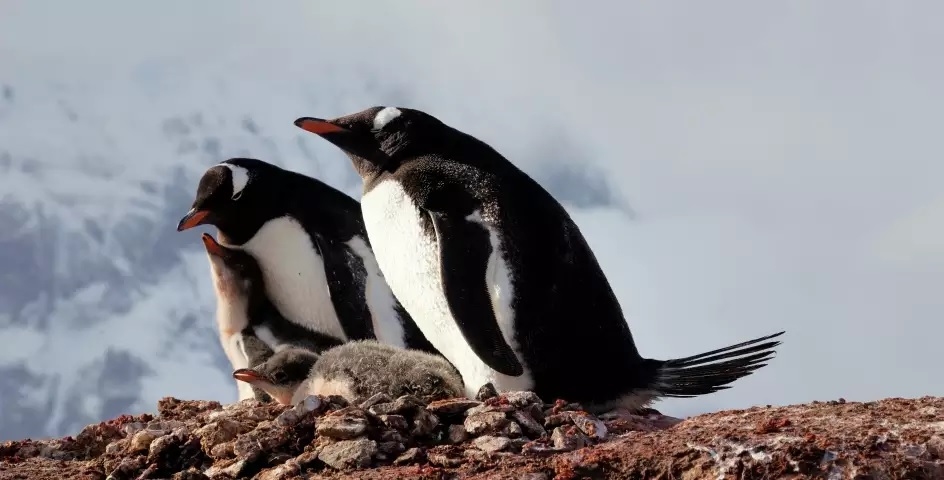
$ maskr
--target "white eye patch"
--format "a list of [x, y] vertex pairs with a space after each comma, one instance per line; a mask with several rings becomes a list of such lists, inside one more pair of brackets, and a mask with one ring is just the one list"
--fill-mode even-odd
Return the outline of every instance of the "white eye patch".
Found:
[[373, 121], [374, 130], [381, 130], [390, 122], [401, 115], [402, 112], [398, 109], [394, 107], [386, 107], [377, 113]]
[[248, 184], [249, 178], [248, 170], [246, 168], [226, 163], [221, 163], [220, 166], [226, 167], [231, 171], [232, 187], [232, 197], [234, 200], [239, 198], [243, 190], [246, 186]]

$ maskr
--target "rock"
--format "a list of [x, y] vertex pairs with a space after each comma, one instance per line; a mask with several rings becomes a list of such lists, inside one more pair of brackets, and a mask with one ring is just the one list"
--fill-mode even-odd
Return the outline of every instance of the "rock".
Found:
[[406, 450], [405, 446], [402, 442], [394, 441], [386, 441], [384, 442], [379, 442], [377, 445], [378, 453], [389, 457], [390, 456], [398, 455]]
[[425, 453], [422, 449], [415, 447], [409, 449], [404, 452], [394, 460], [394, 464], [399, 465], [421, 463], [426, 459]]
[[254, 430], [238, 437], [235, 442], [233, 449], [234, 455], [241, 459], [254, 460], [262, 454], [270, 451], [281, 445], [289, 440], [283, 430], [273, 423], [261, 424]]
[[513, 421], [509, 421], [500, 431], [501, 435], [507, 437], [511, 438], [515, 438], [519, 437], [523, 435], [522, 427]]
[[385, 393], [381, 392], [373, 395], [359, 405], [361, 408], [366, 410], [375, 405], [382, 403], [389, 403], [393, 400]]
[[559, 413], [557, 414], [553, 414], [546, 416], [544, 421], [544, 425], [546, 429], [552, 429], [555, 427], [572, 423], [572, 417], [566, 413]]
[[394, 401], [395, 411], [392, 413], [402, 413], [410, 411], [418, 407], [425, 407], [427, 403], [412, 395], [404, 395], [398, 398]]
[[210, 480], [204, 473], [199, 470], [195, 468], [190, 468], [190, 469], [183, 471], [175, 473], [171, 478], [171, 480]]
[[431, 434], [439, 424], [439, 418], [430, 413], [425, 408], [418, 408], [413, 421], [413, 425], [412, 434], [417, 437], [424, 437]]
[[377, 445], [375, 441], [364, 439], [359, 439], [355, 440], [344, 440], [325, 446], [318, 455], [319, 459], [329, 466], [338, 470], [346, 470], [356, 468], [361, 468], [369, 466], [374, 456], [377, 452]]
[[536, 439], [547, 435], [546, 431], [540, 423], [532, 417], [532, 414], [527, 411], [520, 410], [512, 413], [512, 419], [518, 424], [519, 424], [525, 434], [532, 439]]
[[211, 454], [214, 447], [222, 443], [233, 441], [239, 434], [252, 430], [250, 426], [225, 417], [197, 429], [194, 433], [199, 439], [204, 452]]
[[105, 454], [114, 456], [119, 454], [124, 451], [128, 450], [130, 443], [130, 439], [123, 439], [111, 443], [107, 445], [105, 450]]
[[578, 428], [571, 426], [566, 427], [558, 427], [553, 430], [551, 438], [554, 448], [564, 451], [568, 451], [582, 448], [589, 444], [589, 440]]
[[503, 404], [485, 403], [468, 409], [465, 413], [466, 416], [473, 416], [481, 413], [496, 412], [504, 413], [514, 411], [515, 407], [508, 403]]
[[318, 423], [316, 429], [316, 434], [336, 439], [346, 440], [355, 438], [365, 434], [369, 426], [369, 422], [363, 411], [356, 407], [346, 407], [341, 410], [335, 411], [324, 417]]
[[500, 412], [485, 412], [471, 415], [465, 419], [464, 424], [466, 431], [473, 435], [478, 435], [487, 432], [498, 432], [507, 425], [509, 421], [504, 413]]
[[392, 414], [388, 415], [382, 415], [379, 417], [382, 423], [391, 428], [402, 430], [406, 430], [409, 425], [405, 417], [401, 415]]
[[603, 422], [588, 413], [580, 411], [575, 412], [570, 412], [570, 419], [583, 433], [593, 438], [604, 440], [607, 435], [607, 428]]
[[543, 405], [543, 401], [533, 392], [527, 391], [518, 391], [516, 392], [508, 392], [502, 393], [499, 397], [504, 399], [513, 406], [517, 408], [524, 408], [532, 405], [536, 405], [540, 406]]
[[252, 478], [255, 480], [286, 480], [293, 477], [296, 477], [301, 471], [298, 465], [293, 462], [289, 462], [262, 471]]
[[214, 458], [230, 458], [235, 456], [234, 448], [235, 444], [234, 440], [213, 446], [210, 452], [210, 456]]
[[484, 401], [491, 398], [498, 396], [498, 394], [493, 384], [490, 382], [481, 386], [478, 391], [476, 395], [476, 400], [480, 401]]
[[428, 462], [433, 465], [448, 468], [459, 466], [462, 462], [460, 459], [452, 458], [443, 453], [433, 453], [431, 452], [427, 454]]
[[450, 399], [447, 399], [435, 401], [429, 404], [426, 409], [431, 412], [438, 415], [445, 415], [461, 413], [482, 404], [482, 402], [465, 398], [454, 398]]
[[[175, 417], [125, 416], [83, 428], [75, 438], [0, 442], [0, 477], [36, 480], [69, 479], [177, 479], [252, 479], [341, 478], [387, 480], [406, 478], [501, 478], [533, 480], [556, 478], [678, 478], [691, 479], [733, 477], [748, 480], [775, 478], [877, 478], [918, 480], [944, 478], [944, 429], [941, 422], [944, 398], [926, 397], [918, 399], [889, 399], [872, 402], [825, 402], [779, 407], [765, 406], [693, 416], [666, 429], [665, 417], [656, 412], [607, 415], [605, 439], [597, 417], [582, 411], [569, 411], [565, 402], [545, 420], [534, 404], [507, 412], [498, 410], [436, 415], [419, 405], [378, 419], [355, 407], [339, 414], [367, 418], [368, 426], [360, 437], [340, 441], [316, 434], [316, 425], [344, 409], [325, 398], [320, 399], [332, 413], [301, 416], [296, 424], [276, 420], [284, 411], [301, 407], [243, 402], [208, 411], [197, 403], [175, 401], [166, 406]], [[525, 434], [534, 433], [528, 416], [539, 425], [545, 421], [556, 426], [531, 442], [526, 437], [508, 438], [518, 427]], [[411, 431], [417, 423], [429, 422], [428, 414], [441, 424], [425, 437], [415, 437]], [[325, 465], [322, 456], [341, 468], [362, 468], [377, 461], [384, 467], [364, 472], [339, 471]], [[476, 407], [511, 407], [511, 399], [495, 397]], [[469, 441], [465, 421], [485, 423]], [[135, 436], [150, 431], [139, 438], [137, 451], [130, 448]], [[408, 426], [399, 430], [385, 425], [404, 423]]]
[[464, 425], [450, 425], [448, 428], [447, 435], [448, 441], [453, 444], [458, 444], [463, 442], [469, 438], [469, 436]]
[[132, 438], [128, 446], [129, 452], [147, 451], [149, 448], [152, 441], [164, 433], [160, 431], [143, 430], [136, 433]]
[[511, 442], [509, 438], [497, 436], [484, 435], [473, 440], [473, 445], [477, 448], [488, 453], [492, 453], [504, 450], [510, 446]]

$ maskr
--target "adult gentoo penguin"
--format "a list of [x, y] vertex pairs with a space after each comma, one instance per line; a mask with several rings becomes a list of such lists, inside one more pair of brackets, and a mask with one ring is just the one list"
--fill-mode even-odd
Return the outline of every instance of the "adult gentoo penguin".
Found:
[[251, 254], [261, 267], [268, 297], [286, 319], [307, 329], [346, 341], [375, 338], [385, 343], [435, 351], [391, 292], [376, 262], [365, 232], [358, 201], [315, 179], [257, 159], [232, 158], [208, 169], [200, 180], [191, 210], [179, 221], [178, 232], [204, 224], [217, 226], [220, 244], [239, 248]]
[[319, 135], [344, 151], [363, 180], [362, 212], [378, 263], [392, 289], [434, 346], [462, 372], [467, 396], [489, 381], [500, 391], [531, 389], [546, 399], [563, 398], [596, 410], [622, 407], [635, 410], [660, 397], [687, 397], [713, 392], [765, 365], [779, 341], [768, 341], [783, 332], [690, 357], [670, 360], [645, 359], [639, 354], [618, 301], [588, 244], [563, 207], [540, 185], [487, 144], [423, 112], [409, 108], [375, 107], [330, 120], [307, 117], [296, 119], [296, 126]]

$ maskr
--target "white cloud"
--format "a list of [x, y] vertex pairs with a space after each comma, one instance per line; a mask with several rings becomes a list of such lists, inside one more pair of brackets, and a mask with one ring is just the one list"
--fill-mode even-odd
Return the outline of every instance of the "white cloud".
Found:
[[[410, 103], [488, 141], [512, 159], [521, 159], [549, 131], [564, 131], [593, 154], [573, 161], [599, 166], [639, 214], [638, 222], [604, 208], [573, 213], [595, 249], [621, 300], [642, 353], [659, 358], [688, 355], [782, 329], [789, 331], [774, 362], [728, 391], [700, 399], [666, 402], [681, 413], [846, 396], [855, 399], [944, 393], [937, 366], [944, 308], [940, 206], [927, 206], [939, 193], [944, 171], [938, 130], [944, 68], [939, 60], [941, 4], [927, 2], [801, 2], [781, 5], [717, 3], [687, 5], [599, 3], [592, 8], [568, 2], [331, 2], [169, 1], [151, 4], [105, 1], [73, 3], [33, 1], [6, 2], [0, 22], [0, 63], [26, 100], [40, 102], [58, 84], [102, 129], [90, 149], [113, 142], [109, 156], [150, 172], [174, 158], [156, 138], [165, 113], [218, 112], [209, 122], [234, 122], [248, 114], [275, 142], [272, 148], [289, 167], [318, 175], [355, 193], [346, 162], [329, 144], [303, 136], [304, 146], [338, 162], [313, 165], [293, 152], [300, 133], [290, 122], [300, 115], [334, 116], [407, 97]], [[50, 128], [38, 114], [14, 125], [18, 149], [63, 152], [70, 146], [55, 138], [70, 133]], [[341, 102], [343, 111], [318, 111], [324, 99]], [[522, 165], [533, 174], [543, 167], [539, 158]], [[68, 140], [81, 143], [92, 132]], [[225, 147], [240, 142], [223, 136]]]

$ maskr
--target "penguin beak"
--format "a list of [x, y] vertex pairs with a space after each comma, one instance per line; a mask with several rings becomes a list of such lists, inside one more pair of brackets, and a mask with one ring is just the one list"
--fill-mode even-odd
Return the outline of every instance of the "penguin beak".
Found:
[[203, 224], [208, 223], [208, 217], [210, 212], [206, 210], [199, 210], [193, 207], [179, 222], [177, 228], [178, 232], [186, 230]]
[[251, 369], [245, 368], [234, 370], [232, 376], [236, 379], [250, 384], [265, 383], [269, 383], [265, 377], [261, 374]]
[[382, 167], [389, 161], [387, 155], [383, 153], [377, 140], [373, 135], [360, 131], [353, 130], [337, 125], [334, 121], [308, 117], [303, 117], [294, 121], [295, 125], [304, 130], [317, 134], [347, 153], [361, 158]]
[[204, 233], [201, 237], [206, 249], [209, 254], [219, 257], [224, 257], [227, 253], [225, 249], [208, 233]]
[[298, 119], [294, 123], [295, 125], [304, 130], [323, 136], [335, 133], [351, 133], [351, 131], [345, 128], [339, 126], [329, 121], [321, 119], [309, 117], [303, 117]]

